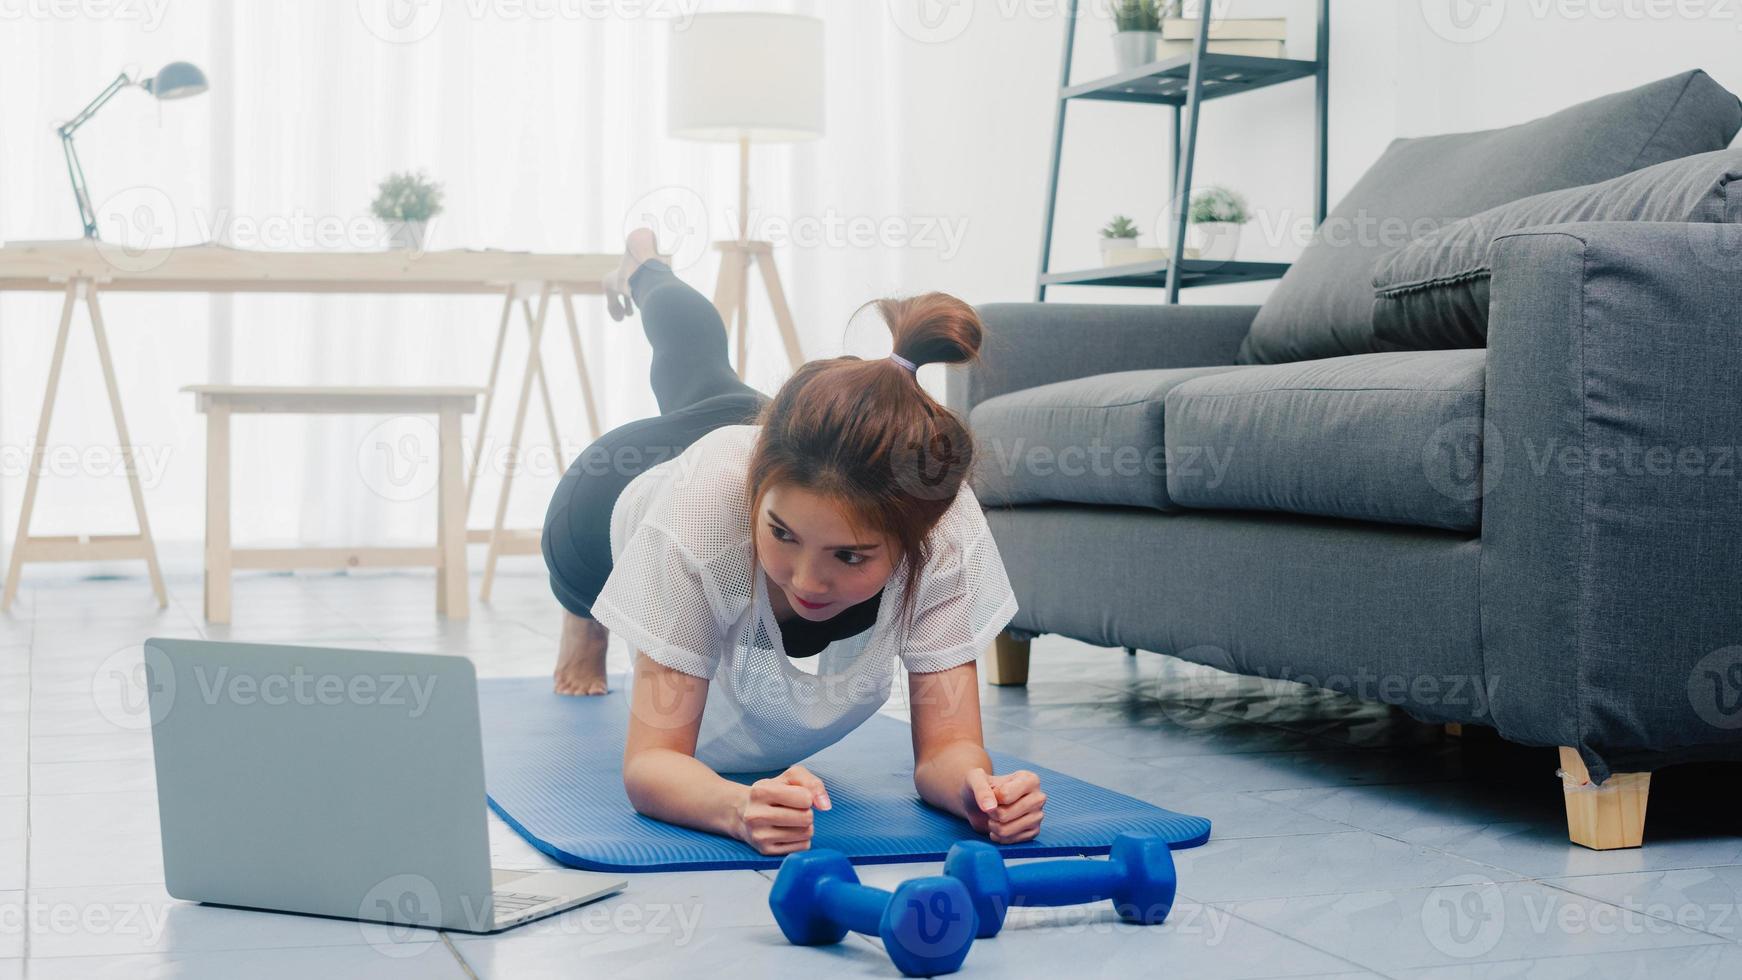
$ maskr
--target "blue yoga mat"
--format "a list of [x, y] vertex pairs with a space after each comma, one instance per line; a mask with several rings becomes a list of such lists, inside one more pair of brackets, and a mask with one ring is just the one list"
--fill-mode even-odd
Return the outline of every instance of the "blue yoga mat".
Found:
[[[566, 866], [596, 871], [625, 872], [778, 867], [781, 857], [762, 855], [740, 841], [661, 822], [633, 811], [620, 780], [628, 710], [618, 677], [611, 693], [597, 698], [555, 695], [548, 677], [480, 680], [479, 689], [489, 806], [533, 846]], [[953, 841], [984, 838], [962, 820], [923, 803], [913, 789], [910, 727], [900, 720], [877, 715], [842, 740], [803, 762], [829, 786], [833, 808], [816, 812], [812, 847], [836, 849], [863, 864], [941, 860]], [[989, 753], [998, 772], [1024, 768], [1037, 772], [1047, 793], [1046, 818], [1035, 840], [1000, 848], [1010, 858], [1107, 853], [1117, 832], [1146, 831], [1168, 839], [1177, 850], [1207, 842], [1211, 825], [1207, 819], [1179, 814], [996, 751]], [[775, 773], [728, 775], [745, 784]]]

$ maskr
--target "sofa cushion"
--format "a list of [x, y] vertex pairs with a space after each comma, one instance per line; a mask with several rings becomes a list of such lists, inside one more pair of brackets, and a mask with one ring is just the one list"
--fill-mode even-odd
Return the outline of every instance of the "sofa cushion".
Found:
[[1695, 70], [1571, 107], [1527, 123], [1486, 131], [1394, 140], [1328, 216], [1262, 306], [1240, 351], [1241, 363], [1279, 363], [1381, 350], [1373, 332], [1373, 268], [1380, 256], [1443, 224], [1533, 194], [1602, 181], [1667, 160], [1726, 148], [1742, 125], [1742, 104], [1703, 72]]
[[1197, 456], [1214, 464], [1196, 468], [1177, 467], [1168, 472], [1168, 493], [1176, 505], [1197, 508], [1269, 510], [1460, 530], [1478, 529], [1482, 471], [1485, 350], [1368, 354], [1246, 369], [1178, 383], [1166, 395], [1165, 436], [1171, 459]]
[[1553, 191], [1510, 202], [1444, 226], [1379, 259], [1374, 275], [1373, 327], [1380, 344], [1390, 350], [1424, 350], [1479, 347], [1486, 345], [1491, 243], [1495, 236], [1525, 228], [1552, 224], [1609, 220], [1706, 223], [1742, 221], [1742, 170], [1742, 149], [1727, 149], [1673, 160], [1598, 183]]
[[1003, 505], [1045, 502], [1066, 502], [1170, 508], [1163, 427], [1165, 395], [1174, 387], [1191, 379], [1240, 369], [1228, 366], [1114, 372], [1033, 387], [990, 398], [971, 409], [969, 420], [977, 446], [973, 489], [984, 505]]

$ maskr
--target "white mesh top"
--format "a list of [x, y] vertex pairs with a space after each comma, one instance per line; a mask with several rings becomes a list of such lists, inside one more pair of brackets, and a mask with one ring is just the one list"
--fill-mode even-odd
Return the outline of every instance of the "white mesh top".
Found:
[[935, 672], [970, 662], [1015, 615], [1017, 604], [999, 554], [975, 495], [965, 484], [927, 539], [930, 555], [918, 585], [910, 628], [903, 631], [897, 614], [905, 591], [906, 557], [900, 560], [883, 592], [875, 624], [869, 630], [832, 642], [816, 657], [798, 663], [784, 654], [764, 575], [751, 573], [751, 518], [745, 480], [759, 426], [741, 425], [716, 428], [677, 456], [639, 474], [622, 492], [613, 509], [610, 533], [614, 567], [591, 610], [598, 622], [661, 665], [710, 681], [695, 757], [721, 772], [780, 770], [837, 741], [877, 711], [888, 699], [898, 658], [909, 672]]

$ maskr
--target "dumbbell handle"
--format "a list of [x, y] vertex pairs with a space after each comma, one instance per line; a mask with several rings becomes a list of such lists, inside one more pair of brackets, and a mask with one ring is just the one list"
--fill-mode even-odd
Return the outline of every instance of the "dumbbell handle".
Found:
[[1092, 903], [1112, 898], [1125, 877], [1124, 863], [1107, 860], [1060, 859], [1011, 865], [1006, 868], [1011, 890], [1011, 904], [1019, 906], [1060, 906]]
[[818, 904], [828, 918], [845, 926], [855, 932], [872, 936], [879, 936], [882, 919], [892, 896], [891, 892], [865, 885], [834, 879], [821, 882], [817, 892]]

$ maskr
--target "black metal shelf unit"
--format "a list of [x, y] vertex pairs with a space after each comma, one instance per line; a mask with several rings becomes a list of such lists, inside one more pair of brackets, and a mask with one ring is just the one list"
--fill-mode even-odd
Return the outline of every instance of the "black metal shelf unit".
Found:
[[1290, 263], [1186, 260], [1175, 262], [1165, 260], [1069, 272], [1051, 272], [1049, 266], [1057, 203], [1059, 174], [1068, 106], [1078, 99], [1168, 105], [1172, 116], [1169, 183], [1173, 189], [1169, 228], [1170, 256], [1184, 255], [1187, 203], [1195, 158], [1199, 110], [1204, 102], [1302, 78], [1314, 78], [1314, 226], [1323, 222], [1327, 211], [1326, 188], [1328, 103], [1329, 0], [1317, 0], [1315, 58], [1311, 61], [1213, 54], [1207, 51], [1211, 0], [1203, 0], [1192, 55], [1168, 58], [1115, 75], [1071, 85], [1071, 71], [1079, 0], [1069, 0], [1049, 171], [1048, 190], [1035, 298], [1042, 302], [1050, 285], [1092, 285], [1165, 288], [1167, 303], [1177, 303], [1180, 288], [1279, 278]]

